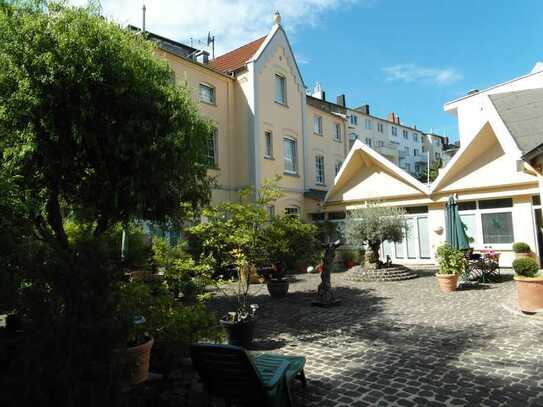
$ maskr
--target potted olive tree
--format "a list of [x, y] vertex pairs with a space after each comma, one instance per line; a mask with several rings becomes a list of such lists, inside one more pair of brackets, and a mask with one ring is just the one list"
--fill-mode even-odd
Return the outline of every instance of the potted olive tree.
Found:
[[543, 276], [540, 276], [538, 264], [531, 258], [527, 257], [523, 257], [514, 260], [512, 265], [515, 272], [515, 276], [518, 298], [519, 308], [526, 313], [534, 313], [543, 310]]
[[379, 268], [383, 265], [379, 260], [379, 253], [380, 245], [385, 241], [400, 242], [407, 228], [404, 216], [405, 210], [400, 208], [385, 206], [380, 203], [368, 203], [358, 208], [354, 209], [348, 211], [345, 221], [345, 232], [348, 243], [352, 246], [357, 247], [365, 247], [364, 262], [366, 270], [375, 270]]
[[466, 267], [466, 259], [463, 251], [456, 249], [445, 243], [437, 248], [437, 258], [439, 267], [436, 275], [441, 291], [446, 292], [451, 292], [456, 291], [459, 275], [463, 273]]
[[262, 231], [260, 238], [260, 244], [266, 257], [266, 261], [272, 264], [271, 271], [266, 274], [267, 287], [269, 292], [272, 297], [284, 297], [288, 293], [289, 285], [287, 274], [294, 271], [298, 267], [306, 268], [317, 260], [320, 250], [320, 245], [317, 238], [318, 230], [315, 225], [305, 223], [298, 217], [287, 215], [275, 216]]

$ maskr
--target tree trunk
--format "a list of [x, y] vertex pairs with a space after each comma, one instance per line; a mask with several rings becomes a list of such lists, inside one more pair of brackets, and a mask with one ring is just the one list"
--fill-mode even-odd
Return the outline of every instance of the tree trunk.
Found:
[[380, 244], [381, 243], [377, 244], [373, 243], [375, 244], [369, 244], [367, 249], [365, 253], [365, 259], [366, 269], [369, 270], [375, 270], [379, 268], [380, 268], [379, 257], [379, 250]]

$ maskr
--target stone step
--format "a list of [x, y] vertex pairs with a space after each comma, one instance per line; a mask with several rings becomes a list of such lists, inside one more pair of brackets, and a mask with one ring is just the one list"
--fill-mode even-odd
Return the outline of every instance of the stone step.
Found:
[[376, 281], [380, 282], [393, 281], [400, 281], [413, 279], [419, 276], [403, 266], [399, 266], [391, 268], [368, 271], [359, 266], [358, 265], [345, 274], [345, 279], [352, 281], [360, 281], [367, 282]]

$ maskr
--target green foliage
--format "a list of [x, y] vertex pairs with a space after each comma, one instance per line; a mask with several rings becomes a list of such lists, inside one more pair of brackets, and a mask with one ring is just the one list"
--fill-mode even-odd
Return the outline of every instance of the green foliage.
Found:
[[400, 208], [385, 206], [379, 203], [367, 203], [365, 206], [348, 211], [345, 223], [345, 234], [348, 242], [355, 247], [362, 247], [366, 245], [373, 248], [378, 248], [381, 243], [387, 240], [389, 241], [398, 242], [402, 240], [404, 231], [408, 229], [404, 216], [406, 211]]
[[[430, 174], [429, 181], [432, 182], [438, 177], [440, 168], [444, 165], [443, 164], [442, 160], [435, 160], [430, 167]], [[428, 181], [428, 171], [426, 168], [422, 173], [417, 176], [417, 178], [420, 182], [427, 183]]]
[[210, 293], [206, 291], [206, 287], [216, 283], [212, 278], [212, 269], [203, 258], [202, 262], [196, 263], [185, 249], [187, 244], [181, 241], [172, 247], [166, 239], [158, 238], [153, 238], [153, 262], [164, 275], [165, 282], [176, 298], [181, 294], [186, 301], [204, 301], [210, 297]]
[[539, 271], [539, 267], [537, 263], [534, 259], [528, 257], [519, 258], [514, 260], [512, 266], [516, 274], [520, 276], [529, 277], [534, 277]]
[[515, 242], [514, 244], [513, 242], [512, 248], [515, 253], [531, 253], [531, 249], [529, 245], [527, 243], [523, 242]]
[[277, 186], [278, 178], [265, 181], [262, 189], [257, 191], [247, 188], [240, 191], [240, 200], [236, 202], [225, 202], [205, 208], [202, 213], [206, 221], [187, 229], [193, 254], [198, 258], [209, 258], [214, 269], [220, 271], [230, 266], [235, 265], [241, 260], [253, 265], [261, 265], [267, 262], [259, 244], [263, 229], [270, 219], [266, 207], [279, 198], [281, 194]]
[[[19, 405], [113, 405], [116, 393], [111, 350], [125, 340], [114, 317], [118, 306], [114, 288], [123, 275], [120, 265], [120, 227], [141, 219], [171, 224], [187, 211], [183, 201], [194, 207], [208, 201], [210, 181], [207, 176], [207, 145], [212, 133], [210, 124], [200, 118], [186, 89], [172, 85], [168, 66], [156, 60], [152, 44], [141, 35], [124, 29], [100, 17], [95, 6], [90, 10], [41, 1], [0, 1], [0, 181], [0, 198], [1, 226], [6, 226], [5, 249], [14, 254], [0, 260], [9, 272], [1, 278], [16, 287], [17, 297], [9, 301], [34, 322], [25, 334], [32, 346], [24, 347], [25, 353], [6, 375]], [[135, 256], [126, 260], [130, 267], [145, 267], [147, 255], [138, 231], [129, 231], [129, 243]], [[27, 382], [35, 383], [31, 391], [16, 391], [17, 383], [28, 390]]]
[[[132, 346], [142, 343], [149, 337], [153, 337], [157, 343], [172, 349], [183, 347], [186, 349], [190, 344], [203, 339], [214, 341], [220, 340], [221, 335], [217, 317], [201, 304], [187, 306], [174, 302], [167, 285], [158, 282], [152, 283], [130, 282], [121, 284], [119, 291], [120, 297], [118, 313], [119, 322], [127, 332], [128, 344]], [[141, 316], [145, 317], [145, 322], [141, 324], [133, 324], [134, 320]]]
[[293, 270], [299, 265], [307, 266], [317, 261], [319, 255], [321, 251], [320, 243], [317, 238], [318, 234], [318, 229], [315, 225], [304, 223], [300, 218], [286, 215], [287, 216], [275, 216], [261, 231], [258, 244], [267, 261], [272, 264], [278, 266], [279, 270], [284, 272]]
[[437, 258], [439, 266], [438, 273], [441, 274], [462, 274], [465, 269], [467, 264], [464, 252], [460, 250], [454, 248], [445, 242], [444, 244], [438, 247], [437, 252]]
[[0, 13], [0, 144], [3, 151], [2, 175], [15, 176], [17, 189], [25, 192], [25, 200], [40, 232], [48, 239], [50, 231], [60, 243], [64, 242], [61, 206], [84, 223], [95, 223], [95, 234], [100, 234], [113, 224], [138, 219], [166, 221], [178, 214], [181, 200], [197, 204], [208, 197], [208, 181], [206, 173], [206, 145], [211, 133], [209, 124], [200, 119], [187, 91], [171, 84], [168, 66], [155, 60], [152, 45], [140, 36], [81, 9], [50, 4], [47, 13], [17, 8], [5, 8]]

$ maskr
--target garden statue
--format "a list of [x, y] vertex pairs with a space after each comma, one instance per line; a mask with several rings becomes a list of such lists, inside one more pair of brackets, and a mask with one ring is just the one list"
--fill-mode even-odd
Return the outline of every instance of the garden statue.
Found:
[[318, 301], [313, 302], [312, 305], [326, 307], [340, 304], [339, 300], [335, 299], [331, 287], [331, 273], [336, 250], [341, 244], [340, 240], [336, 240], [335, 242], [323, 243], [322, 246], [325, 250], [323, 260], [321, 276], [321, 283], [319, 284], [317, 293], [318, 297]]

